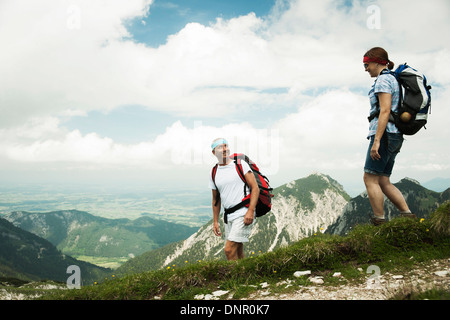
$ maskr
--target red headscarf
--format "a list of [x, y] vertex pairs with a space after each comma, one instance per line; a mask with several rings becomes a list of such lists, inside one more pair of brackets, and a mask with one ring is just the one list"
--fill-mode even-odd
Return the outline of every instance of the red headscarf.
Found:
[[372, 58], [365, 56], [364, 55], [363, 62], [363, 63], [367, 63], [372, 62], [378, 63], [382, 65], [387, 65], [389, 61], [378, 58], [374, 57], [376, 58]]

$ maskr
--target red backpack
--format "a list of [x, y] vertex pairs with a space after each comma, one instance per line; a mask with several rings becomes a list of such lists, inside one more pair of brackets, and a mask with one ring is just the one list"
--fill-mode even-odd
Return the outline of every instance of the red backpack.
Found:
[[[251, 193], [247, 194], [247, 190], [249, 187], [246, 182], [245, 175], [241, 163], [242, 160], [248, 163], [254, 175], [260, 191], [259, 198], [255, 210], [256, 217], [263, 216], [271, 210], [271, 199], [274, 195], [270, 192], [274, 189], [269, 186], [269, 179], [260, 172], [258, 166], [244, 154], [234, 153], [236, 154], [230, 155], [230, 159], [233, 159], [236, 166], [237, 173], [244, 183], [244, 197], [240, 203], [231, 208], [225, 209], [224, 218], [224, 222], [227, 223], [227, 215], [230, 214], [243, 207], [249, 207]], [[212, 169], [212, 179], [215, 185], [215, 178], [218, 166], [217, 163]], [[220, 195], [216, 185], [217, 195], [215, 206], [217, 205]]]

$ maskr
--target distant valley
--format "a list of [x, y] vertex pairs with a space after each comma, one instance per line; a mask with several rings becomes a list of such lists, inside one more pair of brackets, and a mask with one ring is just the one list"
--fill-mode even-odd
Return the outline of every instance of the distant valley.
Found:
[[87, 212], [95, 216], [112, 219], [125, 218], [134, 219], [145, 216], [170, 222], [174, 222], [196, 227], [200, 227], [210, 219], [210, 192], [206, 190], [159, 190], [155, 191], [139, 188], [131, 190], [111, 190], [98, 187], [73, 187], [73, 189], [66, 187], [61, 188], [38, 185], [34, 186], [16, 186], [0, 187], [0, 215], [16, 211], [37, 212], [46, 212], [66, 210], [77, 210]]
[[94, 216], [86, 212], [74, 210], [63, 210], [59, 211], [40, 213], [33, 213], [21, 211], [12, 212], [3, 216], [6, 220], [23, 229], [51, 242], [59, 250], [63, 253], [71, 256], [107, 267], [118, 267], [120, 263], [143, 253], [186, 238], [198, 230], [198, 228], [165, 221], [144, 216], [133, 220], [125, 219], [110, 219]]

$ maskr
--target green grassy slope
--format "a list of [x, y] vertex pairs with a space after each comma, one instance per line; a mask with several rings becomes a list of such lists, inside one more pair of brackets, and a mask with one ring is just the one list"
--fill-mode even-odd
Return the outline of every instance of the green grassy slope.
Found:
[[252, 286], [265, 281], [272, 283], [288, 278], [297, 270], [311, 270], [325, 275], [339, 270], [348, 278], [358, 278], [355, 271], [359, 267], [365, 268], [374, 263], [384, 271], [402, 268], [410, 268], [414, 263], [450, 257], [450, 201], [435, 210], [430, 219], [419, 219], [397, 218], [381, 226], [359, 225], [345, 236], [322, 234], [303, 239], [287, 247], [234, 262], [220, 260], [190, 264], [182, 267], [170, 266], [162, 270], [135, 274], [122, 277], [111, 277], [96, 285], [86, 286], [78, 290], [58, 290], [41, 298], [46, 299], [62, 299], [66, 300], [79, 299], [108, 300], [119, 299], [123, 300], [160, 299], [193, 299], [195, 295], [218, 290], [229, 290], [235, 300], [244, 297], [252, 290]]

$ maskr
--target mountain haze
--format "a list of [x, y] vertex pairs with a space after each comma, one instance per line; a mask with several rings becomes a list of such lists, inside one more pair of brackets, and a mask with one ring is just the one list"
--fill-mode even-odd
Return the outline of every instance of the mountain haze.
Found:
[[[290, 182], [275, 189], [272, 201], [272, 211], [263, 217], [257, 218], [250, 237], [250, 242], [244, 245], [247, 256], [269, 251], [311, 235], [325, 230], [336, 221], [350, 198], [339, 183], [328, 176], [316, 173], [304, 178]], [[225, 258], [223, 251], [224, 245], [224, 234], [220, 237], [215, 236], [212, 231], [213, 220], [211, 220], [194, 234], [185, 240], [148, 252], [128, 261], [117, 270], [118, 273], [139, 272], [157, 269], [167, 266], [182, 265], [200, 260], [206, 260], [220, 258]], [[223, 219], [220, 219], [220, 226], [223, 234], [224, 228]]]

